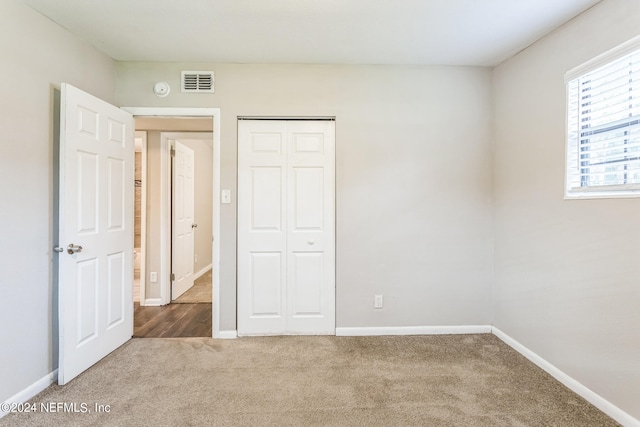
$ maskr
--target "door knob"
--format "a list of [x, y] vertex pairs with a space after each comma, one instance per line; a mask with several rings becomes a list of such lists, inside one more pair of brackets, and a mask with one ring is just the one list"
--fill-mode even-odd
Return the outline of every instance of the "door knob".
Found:
[[308, 240], [308, 244], [311, 245], [312, 245], [316, 242], [313, 240]]
[[67, 249], [67, 253], [71, 255], [82, 252], [83, 247], [79, 245], [69, 244]]
[[196, 224], [192, 224], [191, 227], [193, 228], [197, 228], [198, 225]]

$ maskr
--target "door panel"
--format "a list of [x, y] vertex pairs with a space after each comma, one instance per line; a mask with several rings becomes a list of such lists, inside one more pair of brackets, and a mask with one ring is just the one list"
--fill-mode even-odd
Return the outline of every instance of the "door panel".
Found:
[[78, 262], [76, 267], [78, 275], [78, 302], [77, 306], [78, 332], [76, 344], [79, 345], [90, 339], [95, 337], [98, 329], [98, 316], [99, 310], [97, 298], [98, 296], [98, 288], [99, 279], [97, 259], [93, 258]]
[[76, 204], [78, 212], [77, 231], [82, 234], [97, 233], [98, 213], [98, 201], [99, 187], [98, 189], [99, 158], [96, 154], [79, 151], [77, 154], [77, 168], [78, 166], [77, 183], [78, 187]]
[[282, 284], [282, 253], [267, 253], [251, 252], [252, 261], [251, 266], [251, 315], [254, 317], [278, 317], [282, 316], [281, 284]]
[[330, 121], [258, 121], [244, 120], [239, 122], [238, 139], [238, 331], [240, 335], [283, 334], [335, 334], [335, 302], [334, 151], [334, 123]]
[[253, 167], [251, 170], [251, 183], [252, 187], [251, 192], [252, 197], [251, 202], [252, 231], [256, 231], [260, 230], [281, 231], [283, 218], [282, 211], [282, 171], [280, 167]]
[[323, 298], [323, 253], [314, 252], [308, 252], [306, 253], [292, 253], [293, 268], [292, 269], [293, 273], [291, 278], [292, 282], [291, 286], [292, 292], [292, 317], [301, 316], [322, 315], [323, 309], [322, 296]]
[[[59, 186], [58, 206], [59, 214], [58, 270], [59, 294], [59, 359], [58, 382], [63, 385], [132, 337], [133, 329], [132, 279], [133, 275], [133, 119], [131, 115], [68, 84], [62, 84], [61, 107]], [[66, 251], [69, 245], [76, 246], [71, 254]]]
[[288, 301], [288, 312], [287, 327], [288, 333], [303, 334], [322, 334], [335, 333], [335, 138], [334, 121], [288, 121], [288, 165], [291, 172], [291, 178], [288, 183], [288, 215], [296, 219], [288, 224], [287, 235], [288, 291], [291, 296]]
[[251, 134], [251, 153], [259, 155], [260, 154], [272, 154], [279, 156], [282, 154], [283, 134], [278, 131], [275, 132], [267, 133], [256, 132]]
[[108, 310], [107, 329], [111, 328], [124, 320], [125, 292], [125, 261], [123, 251], [117, 253], [108, 255]]
[[99, 114], [91, 110], [79, 105], [77, 109], [78, 115], [78, 126], [79, 134], [86, 134], [91, 138], [92, 136], [95, 140], [99, 140], [99, 136], [97, 132], [99, 119]]
[[175, 152], [173, 167], [173, 196], [172, 204], [173, 208], [172, 221], [173, 238], [172, 247], [172, 272], [175, 276], [172, 286], [172, 300], [176, 299], [194, 285], [194, 227], [195, 222], [194, 211], [194, 200], [195, 184], [194, 180], [195, 164], [194, 151], [178, 141], [173, 141]]
[[295, 190], [293, 204], [294, 202], [294, 220], [292, 226], [295, 231], [307, 230], [314, 230], [321, 231], [323, 226], [324, 182], [324, 168], [293, 168], [293, 186]]
[[247, 331], [255, 335], [271, 334], [285, 329], [285, 316], [284, 309], [286, 305], [284, 288], [286, 273], [285, 261], [286, 257], [286, 208], [283, 188], [285, 181], [286, 152], [284, 146], [286, 139], [286, 127], [284, 123], [267, 121], [258, 129], [239, 126], [238, 168], [238, 332]]
[[109, 140], [111, 143], [119, 145], [124, 148], [125, 146], [125, 136], [126, 128], [125, 124], [112, 118], [108, 118], [109, 134]]
[[305, 153], [314, 153], [322, 155], [324, 151], [324, 133], [298, 133], [292, 135], [293, 151], [298, 154]]
[[108, 231], [118, 231], [123, 229], [125, 220], [125, 210], [124, 212], [126, 191], [125, 186], [125, 163], [120, 159], [109, 159], [108, 160], [108, 209]]

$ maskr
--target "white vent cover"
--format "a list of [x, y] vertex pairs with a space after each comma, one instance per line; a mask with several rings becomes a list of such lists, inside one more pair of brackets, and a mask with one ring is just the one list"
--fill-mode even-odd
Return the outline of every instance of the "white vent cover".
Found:
[[182, 92], [197, 93], [214, 93], [214, 73], [211, 71], [182, 71]]

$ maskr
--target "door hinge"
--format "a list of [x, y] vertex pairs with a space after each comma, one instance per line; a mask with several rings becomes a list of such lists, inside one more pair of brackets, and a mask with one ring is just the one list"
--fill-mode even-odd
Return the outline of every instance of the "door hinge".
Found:
[[175, 274], [172, 273], [170, 276], [170, 280], [173, 281], [175, 281]]
[[173, 148], [171, 148], [170, 152], [170, 156], [173, 157], [177, 156], [176, 155], [176, 150]]

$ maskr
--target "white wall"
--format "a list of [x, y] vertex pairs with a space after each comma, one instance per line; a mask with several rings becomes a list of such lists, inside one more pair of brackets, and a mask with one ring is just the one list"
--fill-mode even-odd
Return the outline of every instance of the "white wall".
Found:
[[212, 225], [213, 203], [212, 197], [213, 193], [213, 157], [212, 136], [208, 143], [206, 140], [188, 139], [180, 141], [194, 151], [195, 159], [194, 210], [194, 221], [198, 226], [194, 230], [194, 274], [198, 273], [212, 264], [212, 247], [213, 243], [212, 239], [213, 233]]
[[[222, 205], [221, 278], [222, 330], [235, 330], [236, 284], [236, 212], [237, 116], [336, 116], [337, 278], [337, 327], [452, 325], [489, 324], [492, 274], [491, 163], [490, 128], [490, 71], [482, 68], [445, 67], [334, 66], [144, 63], [118, 63], [117, 100], [120, 106], [221, 107], [222, 188], [232, 190], [232, 204]], [[216, 94], [184, 94], [179, 91], [179, 76], [182, 69], [215, 70]], [[153, 83], [166, 80], [173, 87], [169, 97], [159, 98], [152, 94]], [[373, 295], [379, 293], [385, 295], [385, 309], [373, 310]]]
[[563, 201], [565, 145], [565, 96], [564, 75], [566, 71], [640, 33], [640, 3], [636, 0], [606, 0], [494, 70], [493, 78], [495, 106], [495, 254], [494, 325], [589, 388], [640, 420], [640, 285], [638, 274], [640, 247], [640, 199]]
[[0, 403], [47, 375], [57, 367], [57, 290], [52, 286], [53, 208], [53, 147], [54, 91], [63, 80], [110, 102], [114, 101], [115, 67], [112, 61], [49, 20], [14, 0], [2, 0], [0, 4], [0, 23], [3, 35], [0, 39], [0, 54], [3, 64], [0, 68], [0, 198], [0, 234], [2, 241], [0, 250]]

